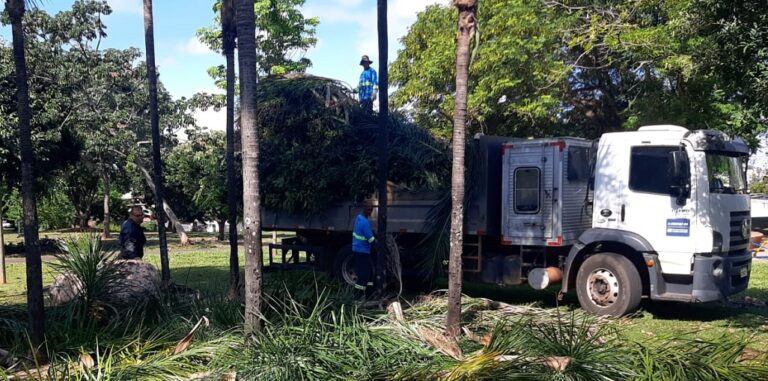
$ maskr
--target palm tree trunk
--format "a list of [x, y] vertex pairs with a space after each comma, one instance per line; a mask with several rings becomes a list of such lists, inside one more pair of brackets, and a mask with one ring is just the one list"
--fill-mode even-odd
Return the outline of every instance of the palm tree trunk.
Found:
[[377, 256], [376, 283], [379, 293], [383, 294], [385, 282], [387, 276], [386, 271], [389, 253], [387, 247], [387, 211], [388, 207], [387, 188], [388, 158], [388, 124], [389, 119], [388, 98], [388, 67], [387, 0], [378, 0], [377, 14], [379, 65], [379, 129], [376, 142], [378, 153], [377, 169], [378, 175], [378, 210], [377, 231], [379, 240], [377, 246], [379, 255]]
[[78, 222], [80, 231], [83, 232], [87, 231], [89, 227], [88, 225], [89, 215], [89, 211], [85, 210], [79, 210], [78, 213], [79, 220]]
[[111, 190], [110, 187], [109, 175], [105, 172], [103, 175], [103, 193], [104, 191], [103, 200], [103, 207], [104, 211], [103, 220], [103, 230], [102, 237], [106, 239], [107, 238], [111, 238], [110, 227], [111, 220], [110, 217], [110, 211], [109, 207], [110, 195]]
[[245, 276], [245, 333], [247, 338], [260, 331], [261, 324], [260, 317], [261, 306], [262, 262], [260, 204], [260, 196], [258, 170], [259, 154], [259, 138], [256, 123], [256, 95], [257, 71], [255, 33], [255, 17], [254, 0], [236, 0], [236, 24], [238, 40], [238, 52], [240, 80], [241, 130], [244, 214]]
[[236, 298], [239, 294], [240, 279], [238, 251], [237, 222], [237, 183], [235, 170], [234, 151], [235, 136], [234, 129], [234, 116], [235, 68], [234, 55], [236, 32], [234, 21], [234, 7], [233, 0], [224, 0], [222, 4], [222, 26], [223, 50], [226, 57], [226, 155], [227, 181], [227, 198], [229, 229], [230, 259], [230, 287], [228, 295], [230, 299]]
[[[144, 0], [144, 21], [147, 71], [149, 86], [149, 95], [150, 119], [152, 135], [155, 196], [155, 205], [164, 206], [163, 189], [163, 183], [162, 166], [160, 148], [160, 136], [157, 91], [157, 76], [155, 62], [152, 5], [152, 0]], [[161, 278], [164, 285], [170, 284], [170, 274], [167, 242], [165, 228], [165, 212], [163, 207], [156, 208], [161, 264]]]
[[27, 302], [31, 344], [39, 362], [47, 362], [47, 351], [44, 347], [45, 331], [45, 313], [44, 309], [41, 254], [39, 242], [36, 201], [34, 187], [34, 157], [31, 136], [31, 113], [29, 103], [28, 83], [25, 54], [23, 28], [22, 24], [25, 11], [25, 5], [23, 0], [6, 0], [5, 7], [11, 21], [17, 92], [17, 99], [22, 177], [23, 218], [27, 288]]
[[465, 126], [467, 107], [469, 60], [470, 56], [470, 42], [475, 32], [477, 0], [453, 0], [459, 14], [458, 25], [457, 58], [456, 69], [456, 93], [453, 138], [452, 144], [453, 148], [452, 177], [452, 202], [450, 248], [448, 306], [446, 330], [446, 334], [452, 337], [458, 336], [460, 332], [462, 266], [463, 226], [465, 185], [464, 177], [465, 169], [464, 161], [465, 155]]
[[[2, 226], [3, 216], [3, 210], [4, 202], [0, 202], [0, 284], [7, 284], [6, 273], [5, 251], [4, 244], [4, 239]], [[0, 196], [0, 201], [3, 201], [4, 195]]]
[[225, 238], [225, 232], [224, 234], [225, 226], [227, 221], [224, 219], [218, 219], [217, 217], [216, 221], [218, 226], [218, 231], [217, 240], [222, 242]]

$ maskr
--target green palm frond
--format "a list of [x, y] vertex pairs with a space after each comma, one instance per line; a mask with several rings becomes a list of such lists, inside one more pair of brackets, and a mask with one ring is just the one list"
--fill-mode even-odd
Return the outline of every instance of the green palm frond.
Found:
[[122, 281], [122, 277], [114, 263], [117, 257], [116, 249], [108, 250], [103, 249], [101, 238], [97, 232], [69, 238], [59, 241], [61, 253], [55, 254], [56, 261], [51, 263], [54, 272], [63, 276], [74, 276], [79, 282], [80, 286], [74, 302], [81, 307], [82, 313], [87, 314], [95, 313], [97, 309], [111, 308], [111, 291]]
[[[374, 194], [376, 181], [378, 118], [362, 110], [347, 85], [331, 79], [302, 75], [287, 77], [271, 77], [263, 80], [259, 88], [259, 124], [262, 129], [262, 153], [261, 173], [265, 204], [269, 209], [290, 212], [317, 213], [338, 202], [363, 200]], [[427, 130], [417, 127], [400, 114], [392, 113], [388, 122], [389, 181], [405, 189], [418, 191], [446, 189], [450, 170], [450, 160], [446, 143], [431, 136]]]

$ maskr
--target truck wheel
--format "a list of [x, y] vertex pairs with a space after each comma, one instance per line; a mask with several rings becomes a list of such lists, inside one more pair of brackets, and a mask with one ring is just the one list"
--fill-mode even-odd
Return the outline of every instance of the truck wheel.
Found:
[[599, 315], [606, 315], [618, 317], [634, 311], [638, 308], [642, 295], [642, 282], [636, 267], [627, 257], [614, 253], [599, 253], [588, 258], [579, 268], [576, 281], [577, 285], [577, 294], [580, 305], [589, 312]]
[[339, 250], [335, 255], [333, 272], [336, 277], [346, 284], [352, 286], [356, 285], [357, 277], [355, 270], [355, 259], [350, 245], [346, 245]]

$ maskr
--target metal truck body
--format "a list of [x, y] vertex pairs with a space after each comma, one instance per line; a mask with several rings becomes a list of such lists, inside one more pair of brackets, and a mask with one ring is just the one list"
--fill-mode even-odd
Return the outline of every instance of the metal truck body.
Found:
[[[561, 295], [574, 288], [582, 307], [597, 314], [622, 315], [637, 309], [641, 299], [705, 302], [721, 299], [747, 288], [752, 258], [747, 251], [750, 231], [750, 199], [746, 191], [743, 160], [748, 153], [747, 146], [716, 131], [692, 131], [676, 126], [647, 126], [636, 131], [604, 134], [598, 143], [578, 138], [518, 139], [480, 136], [474, 152], [466, 159], [471, 163], [465, 224], [464, 271], [470, 279], [507, 286], [526, 282], [538, 289], [561, 283]], [[288, 247], [296, 250], [299, 243], [315, 249], [307, 254], [319, 267], [335, 273], [348, 282], [355, 280], [349, 247], [351, 229], [361, 205], [349, 203], [328, 208], [322, 215], [306, 216], [264, 212], [264, 227], [280, 230], [296, 230], [299, 238]], [[435, 194], [411, 194], [392, 191], [389, 196], [388, 231], [398, 234], [398, 243], [404, 250], [404, 272], [410, 267], [409, 260], [421, 255], [413, 247], [434, 227], [432, 219], [435, 208], [443, 205]]]

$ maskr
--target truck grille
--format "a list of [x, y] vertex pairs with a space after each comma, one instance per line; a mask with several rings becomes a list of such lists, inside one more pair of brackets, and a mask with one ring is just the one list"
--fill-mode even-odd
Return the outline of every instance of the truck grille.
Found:
[[[750, 238], [748, 233], [746, 239], [742, 234], [742, 225], [745, 220], [750, 224], [750, 212], [748, 211], [730, 212], [730, 227], [729, 242], [730, 251], [734, 251], [747, 250]], [[751, 231], [751, 224], [750, 229]]]

